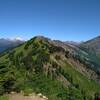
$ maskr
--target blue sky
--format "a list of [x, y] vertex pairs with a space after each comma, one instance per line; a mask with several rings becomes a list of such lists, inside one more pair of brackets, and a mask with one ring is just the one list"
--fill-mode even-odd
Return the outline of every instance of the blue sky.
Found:
[[0, 0], [0, 38], [13, 38], [20, 37], [26, 40], [32, 38], [32, 37], [37, 35], [41, 35], [49, 37], [53, 39], [57, 39], [65, 41], [69, 40], [78, 41], [84, 41], [100, 35], [100, 0]]

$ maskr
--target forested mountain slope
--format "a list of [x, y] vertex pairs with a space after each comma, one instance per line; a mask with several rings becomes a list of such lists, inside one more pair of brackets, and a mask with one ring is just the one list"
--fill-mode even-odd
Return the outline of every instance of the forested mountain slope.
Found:
[[59, 41], [54, 41], [44, 37], [38, 36], [40, 37], [35, 37], [21, 45], [11, 50], [0, 57], [0, 94], [11, 93], [9, 92], [14, 91], [18, 92], [22, 91], [26, 94], [34, 92], [37, 93], [41, 93], [45, 95], [50, 99], [48, 100], [91, 100], [97, 98], [99, 98], [100, 88], [100, 73], [96, 71], [92, 68], [91, 64], [85, 55], [89, 55], [87, 53], [82, 50], [78, 47], [75, 47], [71, 46]]

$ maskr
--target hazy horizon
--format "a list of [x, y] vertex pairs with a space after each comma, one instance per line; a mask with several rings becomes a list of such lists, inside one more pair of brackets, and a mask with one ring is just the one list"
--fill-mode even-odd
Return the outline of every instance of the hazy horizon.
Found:
[[48, 38], [52, 40], [59, 40], [63, 42], [75, 42], [79, 43], [88, 41], [97, 37], [98, 37], [98, 36], [91, 38], [87, 40], [76, 41], [74, 40], [64, 40], [53, 38], [48, 37], [46, 36], [40, 35], [36, 35], [28, 39], [27, 40], [21, 37], [8, 38], [2, 38], [4, 37], [0, 38], [1, 39], [10, 40], [11, 41], [18, 40], [23, 41], [27, 41], [37, 36], [42, 36]]

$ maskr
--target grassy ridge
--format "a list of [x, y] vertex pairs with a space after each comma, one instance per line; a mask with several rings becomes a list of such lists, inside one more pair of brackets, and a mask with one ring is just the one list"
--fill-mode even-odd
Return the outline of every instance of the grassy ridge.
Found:
[[[59, 68], [59, 66], [55, 61], [51, 61], [50, 56], [53, 53], [62, 51], [63, 53], [64, 51], [61, 47], [57, 47], [50, 44], [46, 41], [44, 41], [37, 39], [34, 38], [22, 45], [10, 51], [0, 58], [0, 93], [1, 95], [7, 92], [15, 91], [17, 92], [24, 91], [25, 95], [29, 95], [28, 94], [33, 92], [37, 93], [41, 93], [45, 95], [51, 100], [91, 100], [92, 97], [97, 91], [99, 94], [100, 90], [100, 85], [84, 76], [74, 69], [71, 65], [66, 62], [64, 62], [61, 60], [63, 64]], [[66, 86], [60, 81], [57, 78], [60, 74], [64, 76], [64, 78], [71, 84], [67, 86]], [[47, 64], [51, 65], [47, 68], [49, 69], [44, 69], [44, 65], [48, 65]]]

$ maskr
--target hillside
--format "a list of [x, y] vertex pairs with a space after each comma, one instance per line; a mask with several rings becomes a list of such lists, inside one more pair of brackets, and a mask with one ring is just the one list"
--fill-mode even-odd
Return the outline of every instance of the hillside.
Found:
[[94, 53], [95, 53], [95, 54], [100, 56], [100, 36], [99, 36], [95, 38], [87, 41], [81, 44], [82, 45], [90, 51], [88, 52]]
[[100, 92], [100, 73], [94, 70], [91, 65], [90, 60], [88, 60], [86, 55], [88, 55], [86, 52], [79, 48], [80, 47], [68, 45], [60, 41], [54, 41], [44, 37], [35, 37], [30, 40], [19, 46], [11, 50], [0, 57], [0, 94], [2, 95], [6, 93], [10, 93], [12, 91], [21, 92], [22, 90], [25, 94], [29, 95], [28, 94], [33, 92], [37, 93], [41, 93], [49, 98], [49, 100], [93, 100], [93, 98], [97, 98], [99, 96]]
[[[95, 68], [94, 69], [97, 69], [100, 73], [100, 36], [99, 36], [95, 38], [87, 41], [80, 44], [79, 47], [87, 53], [88, 53], [88, 57], [93, 64]], [[97, 67], [95, 67], [95, 66], [96, 66]]]

